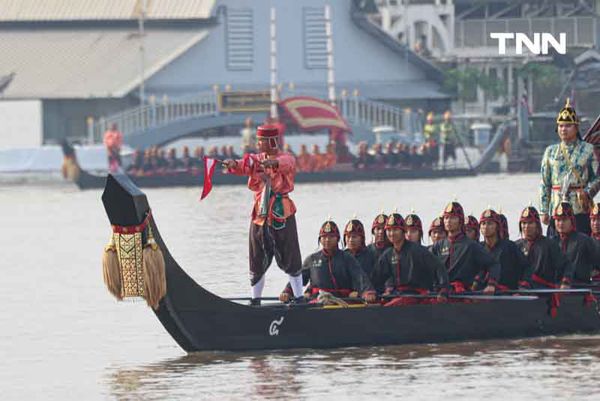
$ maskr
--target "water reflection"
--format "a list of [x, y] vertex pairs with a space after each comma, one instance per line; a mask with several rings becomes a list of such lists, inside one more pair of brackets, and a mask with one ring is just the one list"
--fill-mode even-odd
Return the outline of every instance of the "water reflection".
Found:
[[349, 399], [376, 395], [384, 398], [404, 394], [416, 399], [434, 399], [442, 395], [451, 399], [475, 396], [496, 399], [504, 398], [503, 394], [515, 392], [524, 397], [562, 394], [580, 399], [591, 399], [600, 392], [597, 378], [600, 373], [600, 342], [598, 336], [571, 336], [509, 341], [352, 348], [332, 350], [296, 350], [272, 352], [232, 353], [196, 353], [177, 358], [135, 367], [110, 368], [107, 373], [109, 387], [112, 395], [119, 399], [211, 398], [250, 399], [317, 399], [325, 392]]

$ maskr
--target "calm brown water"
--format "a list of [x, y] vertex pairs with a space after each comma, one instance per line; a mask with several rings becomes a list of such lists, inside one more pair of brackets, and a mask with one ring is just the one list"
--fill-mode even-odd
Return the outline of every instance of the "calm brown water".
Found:
[[[263, 353], [203, 353], [187, 355], [177, 346], [143, 303], [116, 303], [103, 286], [100, 262], [101, 252], [111, 233], [100, 199], [100, 191], [79, 191], [67, 184], [40, 182], [27, 185], [0, 184], [0, 263], [2, 275], [0, 282], [0, 398], [5, 399], [244, 399], [321, 399], [327, 395], [343, 399], [420, 399], [424, 400], [493, 399], [600, 399], [600, 336], [573, 336], [511, 341], [354, 348], [329, 351], [303, 350]], [[424, 182], [397, 182], [299, 185], [292, 196], [297, 205], [300, 242], [303, 256], [316, 250], [318, 227], [329, 215], [341, 225], [355, 214], [367, 224], [382, 208], [389, 212], [394, 208], [406, 215], [412, 207], [428, 224], [455, 194], [467, 212], [478, 214], [489, 205], [502, 208], [509, 217], [513, 239], [519, 235], [515, 220], [521, 208], [537, 198], [538, 177], [534, 175], [494, 176]], [[206, 201], [198, 202], [200, 189], [159, 189], [146, 191], [161, 233], [175, 258], [203, 286], [221, 295], [247, 295], [247, 232], [251, 193], [242, 187], [216, 187]], [[266, 295], [276, 295], [287, 277], [273, 265], [267, 276]]]

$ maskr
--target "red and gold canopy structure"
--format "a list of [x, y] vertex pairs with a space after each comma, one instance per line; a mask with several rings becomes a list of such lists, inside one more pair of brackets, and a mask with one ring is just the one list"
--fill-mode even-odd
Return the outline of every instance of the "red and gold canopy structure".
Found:
[[598, 117], [594, 123], [587, 132], [584, 137], [584, 140], [596, 146], [600, 146], [600, 117]]
[[351, 131], [349, 126], [336, 107], [323, 100], [311, 97], [301, 96], [284, 99], [278, 103], [288, 117], [304, 131], [317, 131], [323, 129], [332, 129], [341, 130], [347, 132]]

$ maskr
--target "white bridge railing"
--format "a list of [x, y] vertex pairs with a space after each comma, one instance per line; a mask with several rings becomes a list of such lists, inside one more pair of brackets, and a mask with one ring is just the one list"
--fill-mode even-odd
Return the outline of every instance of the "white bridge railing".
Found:
[[[151, 98], [147, 105], [132, 108], [125, 111], [95, 120], [88, 120], [88, 141], [93, 142], [101, 142], [103, 133], [115, 123], [118, 128], [125, 136], [166, 125], [173, 122], [198, 117], [219, 115], [218, 96], [214, 91], [191, 96], [171, 99], [166, 97], [159, 100]], [[417, 115], [409, 109], [403, 109], [383, 103], [373, 101], [357, 96], [345, 96], [343, 92], [336, 102], [338, 108], [345, 119], [351, 124], [359, 124], [367, 127], [384, 126], [391, 126], [397, 131], [411, 133], [420, 130]]]
[[402, 132], [413, 133], [420, 128], [417, 125], [419, 120], [411, 109], [404, 109], [383, 103], [370, 100], [356, 96], [346, 97], [343, 96], [337, 100], [338, 108], [343, 116], [349, 123], [358, 124], [370, 127], [383, 126], [388, 126], [393, 127], [395, 131]]
[[97, 120], [88, 120], [88, 139], [98, 142], [102, 140], [103, 133], [115, 123], [119, 130], [126, 136], [136, 132], [142, 132], [147, 129], [163, 126], [178, 120], [185, 120], [190, 118], [208, 116], [213, 116], [218, 114], [217, 105], [217, 96], [213, 91], [192, 96], [170, 99], [165, 96], [158, 101], [151, 97], [146, 105], [135, 107], [107, 117], [102, 117]]

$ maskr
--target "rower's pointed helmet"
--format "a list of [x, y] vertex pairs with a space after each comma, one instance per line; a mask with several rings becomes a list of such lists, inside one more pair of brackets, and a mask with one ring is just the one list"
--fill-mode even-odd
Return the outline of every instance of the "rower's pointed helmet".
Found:
[[554, 210], [553, 214], [553, 218], [557, 219], [558, 218], [569, 218], [574, 217], [574, 212], [573, 208], [569, 202], [560, 202], [556, 207]]
[[470, 215], [465, 218], [465, 227], [468, 228], [474, 229], [474, 230], [478, 231], [480, 227], [480, 223], [479, 222], [475, 216]]
[[422, 222], [418, 215], [412, 213], [408, 215], [407, 215], [405, 219], [405, 223], [407, 228], [411, 228], [412, 227], [417, 229], [421, 234], [422, 236], [423, 232], [423, 229]]
[[382, 214], [377, 215], [373, 221], [371, 231], [373, 235], [376, 228], [385, 228], [385, 224], [387, 220], [388, 216], [386, 214], [380, 213]]
[[531, 206], [527, 206], [522, 212], [520, 216], [519, 221], [520, 223], [525, 222], [541, 222], [539, 213], [535, 207]]
[[569, 219], [572, 223], [572, 229], [575, 230], [575, 223], [576, 225], [575, 214], [572, 205], [568, 202], [563, 201], [558, 204], [554, 210], [553, 215], [553, 220], [564, 219]]
[[319, 234], [319, 238], [323, 237], [324, 236], [336, 236], [339, 242], [340, 236], [340, 232], [338, 227], [336, 223], [330, 220], [328, 220], [322, 224]]
[[385, 223], [385, 230], [389, 229], [398, 228], [404, 231], [406, 231], [406, 224], [404, 218], [398, 213], [391, 213]]
[[436, 217], [432, 222], [429, 228], [428, 235], [431, 236], [431, 233], [434, 231], [438, 230], [445, 231], [445, 227], [444, 226], [442, 217]]
[[500, 214], [495, 211], [495, 210], [491, 208], [487, 208], [489, 209], [484, 210], [481, 215], [479, 221], [480, 223], [492, 221], [500, 225]]
[[347, 237], [351, 234], [355, 234], [359, 235], [362, 239], [363, 247], [365, 244], [365, 233], [364, 226], [360, 220], [356, 219], [351, 219], [346, 225], [344, 229], [344, 234], [343, 243], [346, 247]]
[[519, 231], [522, 232], [522, 228], [521, 223], [528, 222], [532, 222], [537, 224], [541, 234], [541, 221], [539, 213], [535, 207], [531, 206], [526, 206], [521, 213], [519, 219]]
[[502, 228], [502, 224], [500, 214], [495, 211], [495, 210], [491, 208], [487, 208], [489, 209], [484, 210], [481, 215], [479, 221], [480, 225], [481, 224], [485, 222], [492, 222], [496, 223], [497, 227], [496, 229], [499, 236], [501, 237]]
[[579, 120], [577, 115], [575, 109], [571, 106], [569, 97], [568, 99], [567, 97], [565, 105], [559, 112], [556, 121], [557, 124], [579, 124]]
[[464, 227], [465, 219], [464, 210], [461, 204], [453, 200], [453, 202], [448, 203], [442, 215], [443, 218], [450, 217], [454, 216], [459, 218], [459, 223], [461, 227], [461, 231], [465, 232], [464, 231]]
[[476, 240], [480, 240], [480, 226], [479, 222], [475, 216], [470, 215], [465, 217], [464, 222], [465, 230], [467, 229], [471, 229], [475, 231], [476, 235]]

